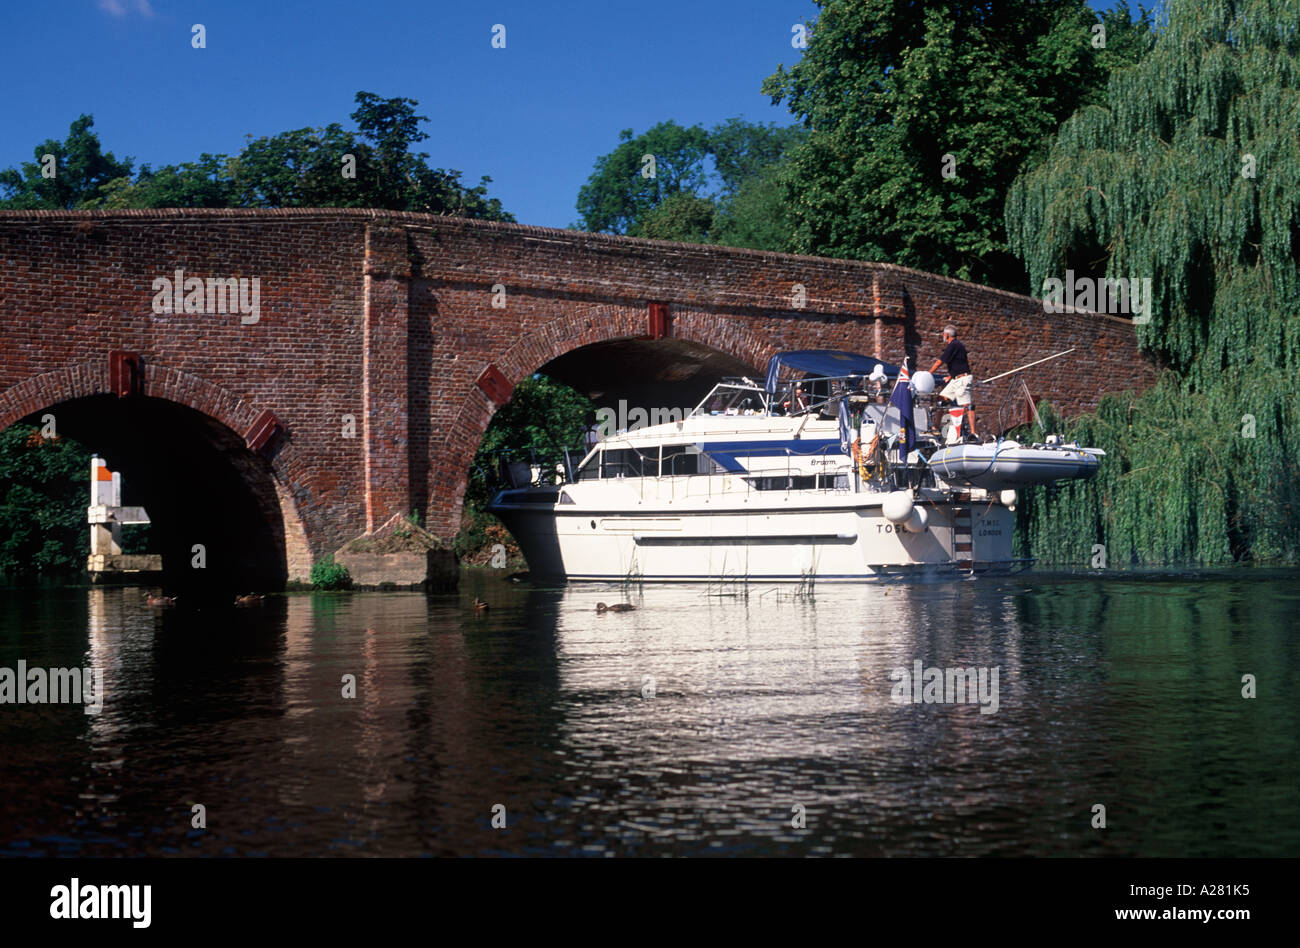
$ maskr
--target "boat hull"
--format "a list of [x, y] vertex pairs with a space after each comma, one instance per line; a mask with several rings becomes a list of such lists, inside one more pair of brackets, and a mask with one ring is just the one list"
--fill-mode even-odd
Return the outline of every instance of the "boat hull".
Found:
[[686, 510], [669, 506], [635, 511], [584, 509], [575, 505], [497, 502], [491, 508], [519, 542], [532, 574], [540, 578], [591, 581], [713, 582], [718, 581], [790, 582], [853, 582], [900, 577], [946, 576], [964, 569], [1010, 569], [1014, 513], [1000, 504], [968, 504], [970, 537], [966, 537], [966, 521], [952, 504], [923, 504], [928, 519], [924, 529], [914, 534], [884, 518], [878, 497], [871, 503], [851, 494], [838, 503], [749, 505]]

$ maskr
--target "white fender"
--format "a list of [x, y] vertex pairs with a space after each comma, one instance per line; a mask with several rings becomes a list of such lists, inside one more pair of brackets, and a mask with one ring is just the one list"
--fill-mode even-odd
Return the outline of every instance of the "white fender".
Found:
[[924, 507], [914, 506], [909, 517], [902, 525], [904, 529], [911, 533], [920, 533], [924, 531], [928, 524], [928, 512]]
[[895, 525], [901, 525], [911, 517], [914, 507], [911, 491], [894, 491], [887, 495], [882, 503], [882, 513], [885, 518]]

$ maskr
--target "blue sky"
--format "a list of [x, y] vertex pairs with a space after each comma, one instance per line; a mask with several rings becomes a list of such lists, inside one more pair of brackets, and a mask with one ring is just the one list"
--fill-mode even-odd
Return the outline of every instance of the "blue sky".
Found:
[[[489, 191], [522, 223], [561, 227], [576, 221], [575, 198], [597, 157], [614, 149], [621, 128], [641, 131], [662, 120], [710, 126], [733, 116], [788, 125], [793, 117], [758, 92], [763, 78], [800, 55], [791, 45], [791, 27], [817, 15], [812, 0], [733, 0], [710, 2], [598, 0], [470, 3], [241, 0], [176, 3], [159, 0], [57, 0], [48, 3], [0, 3], [0, 167], [16, 167], [46, 138], [62, 139], [78, 114], [90, 113], [104, 149], [157, 166], [195, 159], [203, 152], [234, 154], [252, 137], [338, 121], [350, 129], [356, 91], [418, 99], [430, 138], [423, 145], [433, 166], [459, 169], [471, 185], [484, 173], [494, 179]], [[205, 25], [207, 49], [191, 48], [191, 27]], [[506, 26], [506, 49], [491, 48], [493, 25]]]

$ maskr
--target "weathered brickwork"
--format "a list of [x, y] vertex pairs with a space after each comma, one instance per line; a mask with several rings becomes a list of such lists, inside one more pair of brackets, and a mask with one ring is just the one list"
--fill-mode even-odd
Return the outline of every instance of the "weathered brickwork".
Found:
[[[650, 336], [649, 303], [668, 303], [670, 335], [724, 352], [760, 372], [774, 351], [798, 348], [849, 348], [897, 362], [906, 349], [926, 368], [939, 350], [942, 325], [953, 321], [970, 348], [976, 376], [984, 377], [1074, 345], [1077, 352], [1033, 371], [1032, 390], [1071, 412], [1093, 408], [1102, 392], [1150, 385], [1155, 371], [1137, 356], [1128, 321], [1089, 313], [1048, 315], [1030, 298], [892, 266], [660, 242], [409, 214], [343, 209], [262, 211], [198, 210], [0, 213], [0, 427], [73, 398], [111, 392], [107, 353], [119, 349], [142, 354], [144, 395], [171, 400], [204, 413], [243, 439], [263, 410], [272, 411], [285, 430], [271, 446], [240, 461], [265, 469], [282, 517], [291, 576], [304, 576], [312, 561], [397, 514], [421, 509], [431, 529], [447, 537], [455, 531], [471, 458], [496, 406], [476, 383], [490, 365], [514, 383], [555, 358], [587, 344]], [[154, 314], [152, 282], [179, 269], [196, 278], [260, 278], [260, 319], [246, 325], [239, 314]], [[1002, 382], [981, 393], [981, 405], [990, 413], [1011, 389]], [[505, 288], [506, 308], [491, 307], [497, 284]], [[356, 417], [356, 437], [345, 437], [346, 414]]]

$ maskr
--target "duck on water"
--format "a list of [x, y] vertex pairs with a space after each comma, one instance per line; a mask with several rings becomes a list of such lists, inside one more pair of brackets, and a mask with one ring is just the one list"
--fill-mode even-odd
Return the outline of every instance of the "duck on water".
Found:
[[625, 603], [617, 603], [609, 605], [605, 603], [601, 602], [596, 605], [596, 613], [615, 612], [627, 612], [635, 610], [635, 606]]

